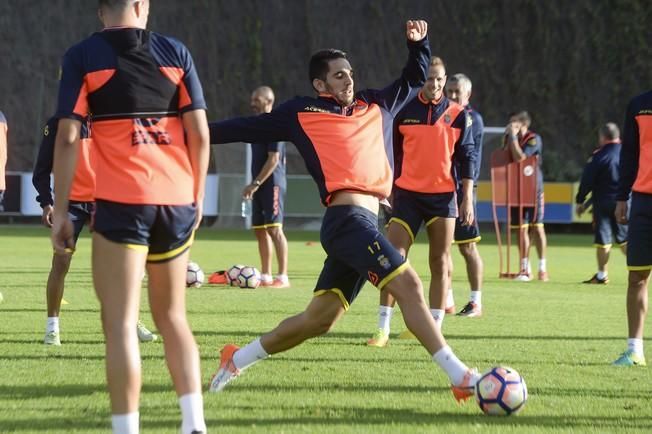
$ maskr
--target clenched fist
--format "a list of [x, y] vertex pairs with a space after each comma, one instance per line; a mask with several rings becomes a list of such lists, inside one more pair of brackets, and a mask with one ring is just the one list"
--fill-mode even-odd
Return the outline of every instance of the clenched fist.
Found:
[[423, 20], [410, 20], [406, 22], [406, 35], [408, 40], [416, 42], [421, 40], [425, 38], [427, 34], [427, 22]]

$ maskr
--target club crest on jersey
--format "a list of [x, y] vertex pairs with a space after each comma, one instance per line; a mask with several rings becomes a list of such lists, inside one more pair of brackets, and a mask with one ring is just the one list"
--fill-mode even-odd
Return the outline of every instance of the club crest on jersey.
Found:
[[451, 118], [449, 114], [446, 114], [444, 117], [444, 122], [448, 124], [452, 123], [451, 122]]
[[48, 136], [49, 134], [49, 125], [45, 125], [43, 133], [44, 136]]
[[385, 269], [389, 269], [391, 266], [391, 264], [388, 258], [384, 255], [381, 255], [377, 257], [377, 259], [381, 267], [382, 267]]

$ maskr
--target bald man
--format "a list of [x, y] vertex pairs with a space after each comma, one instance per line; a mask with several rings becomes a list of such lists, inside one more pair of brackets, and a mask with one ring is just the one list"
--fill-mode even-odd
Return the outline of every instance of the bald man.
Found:
[[[284, 203], [286, 188], [286, 169], [285, 146], [284, 142], [272, 142], [268, 143], [252, 143], [252, 160], [251, 165], [252, 183], [246, 186], [243, 191], [243, 199], [252, 201], [252, 225], [258, 244], [261, 261], [261, 284], [268, 287], [285, 288], [290, 286], [287, 273], [288, 255], [287, 240], [282, 228]], [[252, 92], [250, 103], [253, 113], [258, 114], [271, 112], [274, 102], [274, 94], [271, 88], [267, 86], [260, 86]], [[275, 250], [278, 263], [278, 272], [276, 277], [272, 278], [272, 258]]]

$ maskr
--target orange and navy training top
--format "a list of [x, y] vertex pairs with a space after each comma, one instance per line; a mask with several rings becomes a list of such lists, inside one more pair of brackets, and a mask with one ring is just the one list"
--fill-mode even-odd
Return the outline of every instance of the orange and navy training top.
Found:
[[392, 185], [392, 126], [394, 117], [415, 94], [425, 80], [430, 54], [429, 42], [425, 39], [417, 42], [408, 41], [409, 56], [400, 78], [382, 90], [365, 90], [357, 93], [353, 103], [346, 107], [340, 106], [335, 99], [327, 95], [315, 97], [296, 97], [282, 104], [271, 112], [251, 117], [237, 118], [209, 124], [211, 143], [292, 141], [304, 159], [307, 169], [317, 184], [323, 205], [328, 205], [334, 192], [343, 190], [369, 193], [381, 198], [389, 197]]
[[620, 173], [617, 200], [624, 201], [629, 199], [631, 191], [648, 194], [652, 194], [652, 90], [632, 99], [628, 105], [624, 125], [620, 162]]
[[[74, 176], [68, 200], [80, 202], [94, 202], [95, 186], [95, 173], [93, 167], [95, 158], [90, 131], [90, 124], [87, 118], [82, 124], [78, 157]], [[36, 198], [42, 208], [54, 204], [51, 187], [50, 176], [53, 164], [55, 139], [59, 120], [55, 117], [51, 117], [43, 130], [43, 135], [33, 173], [32, 182], [38, 194]]]
[[439, 102], [428, 101], [421, 91], [397, 116], [395, 122], [394, 151], [396, 168], [395, 175], [395, 185], [402, 189], [419, 193], [447, 193], [456, 191], [457, 183], [454, 162], [459, 169], [458, 177], [474, 179], [477, 152], [473, 138], [472, 119], [464, 107], [443, 96]]
[[206, 108], [200, 83], [190, 53], [183, 44], [176, 40], [144, 29], [132, 28], [108, 28], [91, 36], [68, 50], [63, 59], [57, 117], [82, 120], [90, 113], [93, 125], [93, 139], [97, 152], [96, 174], [97, 178], [95, 198], [129, 204], [180, 205], [194, 203], [194, 181], [181, 118], [184, 112]]

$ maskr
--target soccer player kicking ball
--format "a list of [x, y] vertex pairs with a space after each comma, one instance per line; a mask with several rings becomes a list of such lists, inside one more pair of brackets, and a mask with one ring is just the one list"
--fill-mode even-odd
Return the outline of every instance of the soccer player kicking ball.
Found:
[[[629, 222], [628, 233], [627, 264], [629, 271], [629, 279], [627, 295], [627, 312], [629, 333], [627, 343], [627, 349], [613, 364], [619, 366], [646, 366], [643, 348], [643, 330], [648, 308], [648, 286], [652, 263], [652, 163], [652, 90], [635, 98], [629, 103], [625, 120], [620, 158], [620, 174], [615, 214], [618, 222], [622, 224]], [[631, 193], [631, 209], [628, 216], [628, 201]]]
[[[462, 106], [449, 100], [443, 93], [447, 78], [444, 63], [439, 57], [433, 57], [430, 62], [425, 83], [417, 95], [398, 114], [395, 121], [397, 133], [394, 138], [394, 151], [396, 171], [393, 193], [392, 216], [389, 222], [387, 238], [402, 256], [407, 256], [422, 223], [426, 226], [429, 242], [429, 263], [431, 274], [429, 294], [430, 314], [439, 328], [444, 318], [448, 288], [449, 258], [458, 211], [456, 193], [457, 181], [453, 168], [454, 161], [458, 162], [461, 168], [459, 176], [463, 187], [462, 199], [459, 213], [463, 225], [470, 225], [473, 221], [473, 174], [476, 155], [471, 127], [472, 119]], [[384, 291], [380, 293], [379, 328], [374, 336], [368, 341], [368, 345], [381, 347], [387, 344], [389, 333], [389, 324], [395, 301], [392, 293]], [[413, 338], [413, 333], [404, 331], [400, 338]]]
[[269, 356], [292, 348], [309, 339], [327, 333], [348, 309], [367, 279], [382, 291], [390, 291], [401, 307], [407, 326], [450, 377], [455, 398], [463, 401], [471, 396], [478, 374], [459, 360], [448, 346], [432, 318], [423, 297], [421, 283], [416, 273], [406, 260], [377, 229], [379, 200], [390, 195], [393, 175], [387, 152], [391, 152], [392, 119], [414, 95], [425, 78], [430, 54], [426, 21], [408, 21], [406, 26], [409, 54], [408, 61], [400, 78], [382, 90], [370, 90], [354, 93], [353, 70], [344, 52], [335, 49], [321, 50], [311, 57], [308, 74], [319, 97], [298, 97], [284, 103], [270, 113], [248, 118], [238, 118], [210, 124], [211, 143], [274, 141], [286, 140], [294, 143], [304, 159], [309, 172], [318, 185], [322, 203], [327, 206], [321, 230], [321, 243], [328, 255], [314, 290], [314, 297], [302, 313], [285, 319], [273, 330], [241, 348], [230, 344], [222, 349], [219, 367], [210, 384], [210, 391], [219, 392], [245, 369]]

